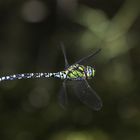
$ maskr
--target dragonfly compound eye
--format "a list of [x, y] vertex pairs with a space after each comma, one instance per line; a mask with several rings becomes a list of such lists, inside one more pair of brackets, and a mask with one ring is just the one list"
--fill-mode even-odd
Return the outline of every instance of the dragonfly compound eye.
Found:
[[89, 66], [87, 66], [87, 76], [89, 79], [94, 77], [95, 73], [95, 72], [94, 68], [93, 68]]

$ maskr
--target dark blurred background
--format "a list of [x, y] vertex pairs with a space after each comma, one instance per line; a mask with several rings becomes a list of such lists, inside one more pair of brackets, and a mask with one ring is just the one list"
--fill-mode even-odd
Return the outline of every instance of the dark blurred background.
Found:
[[72, 102], [68, 109], [64, 110], [59, 106], [58, 99], [59, 90], [62, 84], [62, 80], [50, 79], [36, 79], [9, 81], [0, 83], [0, 140], [140, 140], [140, 87], [140, 37], [140, 0], [51, 0], [0, 0], [0, 76], [8, 75], [17, 73], [36, 72], [54, 72], [64, 70], [64, 59], [59, 45], [61, 40], [65, 45], [68, 59], [71, 64], [77, 60], [91, 53], [98, 48], [102, 48], [102, 51], [94, 58], [90, 61], [90, 65], [96, 67], [96, 75], [94, 79], [89, 82], [92, 88], [96, 91], [103, 101], [103, 108], [99, 111], [94, 111], [84, 105], [78, 100]]

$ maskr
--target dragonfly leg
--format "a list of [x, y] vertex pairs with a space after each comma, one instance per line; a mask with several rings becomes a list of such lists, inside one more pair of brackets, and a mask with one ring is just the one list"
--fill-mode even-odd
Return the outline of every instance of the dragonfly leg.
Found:
[[61, 106], [61, 107], [65, 109], [66, 105], [67, 107], [68, 102], [67, 97], [66, 84], [66, 80], [64, 80], [62, 84], [62, 86], [59, 93], [58, 100], [59, 98], [59, 102]]

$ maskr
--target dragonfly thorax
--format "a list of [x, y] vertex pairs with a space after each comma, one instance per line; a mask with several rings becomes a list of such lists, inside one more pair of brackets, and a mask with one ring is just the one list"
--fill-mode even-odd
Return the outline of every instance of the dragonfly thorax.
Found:
[[70, 67], [66, 69], [65, 73], [67, 73], [67, 79], [74, 80], [89, 79], [93, 78], [95, 73], [95, 72], [94, 68], [93, 68], [89, 66], [85, 66], [77, 64], [73, 65], [70, 66]]

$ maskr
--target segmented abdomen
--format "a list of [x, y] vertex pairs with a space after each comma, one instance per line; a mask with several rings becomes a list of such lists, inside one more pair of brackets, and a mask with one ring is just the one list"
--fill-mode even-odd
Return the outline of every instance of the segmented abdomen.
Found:
[[65, 71], [61, 71], [63, 72], [51, 73], [31, 73], [17, 74], [6, 76], [4, 76], [0, 78], [0, 82], [3, 81], [12, 80], [14, 80], [19, 79], [17, 80], [21, 79], [25, 79], [38, 78], [47, 78], [51, 77], [63, 79], [67, 79], [65, 78], [67, 77]]
[[0, 82], [3, 81], [10, 80], [23, 79], [37, 78], [45, 77], [43, 78], [48, 77], [52, 76], [51, 75], [51, 73], [26, 73], [24, 74], [17, 74], [6, 76], [0, 78]]

